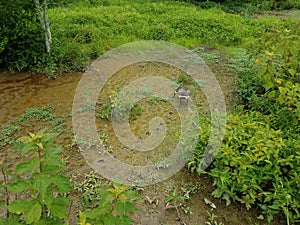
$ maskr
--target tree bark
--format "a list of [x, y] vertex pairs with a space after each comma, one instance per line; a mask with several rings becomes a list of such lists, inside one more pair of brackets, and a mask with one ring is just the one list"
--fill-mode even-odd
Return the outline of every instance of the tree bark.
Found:
[[39, 0], [34, 0], [37, 12], [41, 27], [43, 29], [45, 37], [46, 52], [49, 54], [51, 49], [51, 44], [52, 40], [50, 28], [50, 24], [48, 16], [48, 5], [47, 0], [44, 0], [43, 4], [44, 6], [42, 10]]

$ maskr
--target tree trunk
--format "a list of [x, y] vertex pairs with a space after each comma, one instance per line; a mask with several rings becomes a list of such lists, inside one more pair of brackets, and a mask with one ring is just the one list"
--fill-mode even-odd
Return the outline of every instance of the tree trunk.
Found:
[[39, 0], [34, 0], [37, 12], [41, 27], [43, 29], [45, 37], [46, 52], [49, 54], [50, 53], [51, 45], [52, 38], [51, 37], [50, 25], [48, 15], [48, 5], [47, 0], [44, 0], [43, 5], [44, 3], [43, 11], [42, 9]]

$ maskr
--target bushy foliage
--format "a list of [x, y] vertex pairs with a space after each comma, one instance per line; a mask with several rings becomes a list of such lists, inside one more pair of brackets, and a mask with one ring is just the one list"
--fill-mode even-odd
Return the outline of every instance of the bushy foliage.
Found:
[[102, 187], [97, 190], [97, 194], [101, 200], [98, 202], [98, 206], [92, 209], [88, 209], [83, 212], [80, 212], [80, 218], [79, 224], [85, 224], [83, 225], [92, 224], [109, 224], [130, 225], [133, 221], [129, 214], [130, 213], [137, 211], [136, 207], [133, 202], [139, 198], [139, 194], [135, 191], [128, 189], [128, 187], [121, 185], [114, 184], [113, 186]]
[[43, 36], [37, 17], [34, 4], [34, 1], [12, 0], [5, 1], [1, 1], [0, 6], [0, 65], [15, 70], [22, 70], [27, 69], [37, 64], [41, 57], [42, 58], [45, 51]]
[[216, 9], [207, 10], [201, 10], [195, 7], [182, 5], [178, 3], [166, 3], [136, 2], [132, 3], [109, 1], [109, 7], [99, 2], [94, 4], [84, 3], [69, 6], [63, 10], [59, 8], [54, 8], [49, 11], [50, 18], [52, 26], [53, 42], [53, 50], [52, 54], [55, 59], [55, 63], [62, 66], [61, 70], [79, 70], [83, 69], [88, 65], [91, 58], [97, 57], [107, 50], [125, 43], [138, 40], [160, 40], [169, 41], [191, 47], [200, 43], [230, 45], [235, 45], [241, 43], [247, 32], [247, 26], [239, 16], [226, 14], [221, 11]]
[[[72, 71], [82, 71], [90, 64], [90, 60], [95, 58], [112, 48], [128, 42], [139, 40], [161, 40], [168, 41], [188, 47], [193, 47], [200, 44], [219, 45], [238, 45], [248, 40], [251, 36], [255, 35], [260, 31], [268, 31], [272, 23], [263, 23], [263, 19], [253, 20], [248, 20], [241, 16], [229, 14], [223, 11], [232, 12], [225, 9], [223, 5], [219, 7], [218, 3], [208, 2], [203, 2], [201, 7], [174, 1], [145, 1], [141, 0], [132, 2], [112, 0], [91, 0], [87, 1], [79, 0], [51, 0], [49, 4], [49, 13], [52, 36], [52, 50], [50, 55], [45, 54], [45, 47], [42, 32], [37, 18], [33, 1], [7, 1], [1, 4], [1, 14], [0, 51], [2, 66], [22, 70], [30, 68], [38, 72], [54, 75], [56, 73]], [[277, 20], [276, 26], [285, 24]]]
[[[233, 200], [244, 204], [248, 209], [255, 204], [259, 205], [263, 213], [267, 215], [267, 220], [271, 221], [275, 213], [284, 212], [288, 220], [294, 223], [300, 219], [300, 210], [299, 205], [300, 197], [298, 192], [299, 187], [300, 139], [299, 133], [284, 139], [281, 130], [275, 130], [270, 127], [270, 117], [261, 114], [257, 112], [250, 112], [245, 114], [229, 115], [224, 141], [215, 160], [207, 173], [213, 177], [216, 188], [213, 192], [213, 196], [225, 199], [228, 205]], [[203, 120], [200, 135], [200, 139], [198, 147], [188, 165], [189, 169], [201, 173], [200, 166], [202, 155], [206, 147], [209, 134], [209, 120]]]
[[[239, 201], [249, 208], [254, 204], [260, 206], [268, 221], [272, 220], [274, 214], [280, 212], [284, 213], [288, 224], [293, 224], [300, 221], [299, 196], [299, 167], [300, 163], [299, 106], [300, 79], [299, 74], [300, 70], [299, 59], [300, 53], [299, 31], [297, 23], [287, 23], [285, 28], [280, 26], [271, 28], [267, 33], [261, 33], [254, 43], [250, 48], [251, 55], [239, 61], [235, 58], [236, 65], [232, 68], [239, 74], [238, 87], [238, 96], [243, 103], [242, 110], [238, 110], [237, 114], [229, 115], [225, 138], [219, 152], [213, 164], [209, 169], [208, 173], [213, 177], [216, 188], [212, 195], [216, 197], [222, 197], [229, 204], [231, 200]], [[209, 120], [202, 119], [198, 147], [188, 165], [191, 170], [201, 173], [200, 167], [202, 155], [206, 147], [209, 134]]]
[[255, 11], [262, 10], [266, 10], [285, 9], [300, 8], [300, 4], [299, 1], [295, 0], [213, 0], [209, 1], [203, 0], [181, 0], [187, 2], [192, 3], [201, 7], [221, 7], [226, 10], [228, 10], [234, 12], [240, 12], [241, 9], [250, 8]]
[[[45, 133], [42, 129], [35, 134], [29, 132], [29, 135], [21, 137], [17, 140], [12, 149], [16, 151], [20, 159], [12, 166], [11, 161], [8, 157], [0, 159], [0, 170], [3, 179], [0, 180], [0, 210], [6, 209], [6, 218], [0, 217], [0, 225], [31, 224], [47, 224], [68, 225], [68, 221], [67, 208], [71, 202], [67, 195], [72, 191], [71, 183], [68, 177], [63, 174], [66, 169], [65, 163], [60, 157], [63, 148], [55, 142], [58, 134], [50, 133]], [[79, 212], [78, 225], [99, 224], [118, 224], [129, 225], [133, 220], [128, 214], [138, 210], [133, 202], [139, 198], [139, 194], [125, 186], [116, 184], [103, 186], [99, 181], [99, 178], [92, 172], [83, 183], [74, 188], [80, 192], [85, 200], [89, 201], [90, 204], [85, 208], [83, 212]]]
[[274, 29], [268, 34], [266, 34], [260, 38], [251, 46], [252, 64], [246, 73], [240, 73], [238, 82], [239, 88], [239, 96], [248, 109], [259, 111], [272, 117], [271, 125], [277, 129], [299, 131], [300, 113], [300, 67], [299, 63], [300, 51], [300, 46], [298, 26], [297, 23], [287, 28]]
[[[57, 135], [55, 134], [45, 134], [40, 130], [37, 134], [29, 133], [29, 136], [20, 137], [14, 149], [22, 156], [24, 160], [15, 164], [14, 170], [8, 170], [4, 167], [7, 162], [1, 162], [2, 175], [4, 174], [4, 187], [6, 196], [5, 206], [9, 213], [7, 213], [8, 217], [4, 222], [4, 224], [33, 224], [65, 224], [62, 220], [67, 217], [67, 213], [66, 209], [71, 201], [62, 195], [71, 190], [71, 185], [69, 179], [61, 173], [66, 167], [60, 158], [61, 146], [53, 143]], [[10, 202], [12, 194], [16, 196], [14, 200]], [[5, 176], [5, 173], [9, 173], [10, 179]]]

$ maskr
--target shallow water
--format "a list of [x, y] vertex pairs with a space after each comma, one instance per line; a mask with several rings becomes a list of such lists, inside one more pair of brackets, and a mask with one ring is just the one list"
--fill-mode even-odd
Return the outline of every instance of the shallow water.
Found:
[[79, 73], [72, 73], [60, 76], [55, 79], [51, 79], [45, 76], [39, 76], [28, 73], [17, 73], [13, 74], [4, 70], [0, 74], [0, 125], [11, 123], [15, 118], [23, 113], [28, 108], [40, 108], [45, 105], [50, 105], [54, 106], [54, 112], [58, 115], [63, 115], [70, 114], [72, 110], [72, 103], [77, 84], [83, 74]]

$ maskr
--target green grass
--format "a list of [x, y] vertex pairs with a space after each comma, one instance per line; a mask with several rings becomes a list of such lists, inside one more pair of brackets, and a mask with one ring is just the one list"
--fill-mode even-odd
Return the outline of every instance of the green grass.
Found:
[[58, 7], [50, 9], [49, 13], [53, 38], [52, 60], [49, 66], [59, 71], [84, 70], [90, 63], [91, 59], [95, 59], [106, 51], [123, 44], [130, 42], [141, 40], [159, 40], [168, 41], [189, 48], [193, 48], [200, 45], [207, 45], [216, 47], [225, 46], [240, 46], [251, 41], [255, 40], [255, 37], [274, 28], [288, 26], [294, 22], [286, 22], [276, 18], [268, 18], [252, 19], [237, 15], [226, 13], [219, 8], [204, 9], [188, 3], [155, 1], [155, 2], [141, 0], [132, 2], [124, 0], [119, 1], [113, 0], [108, 1], [92, 1], [94, 4], [79, 1], [64, 7]]
[[240, 45], [246, 37], [249, 29], [247, 22], [237, 15], [227, 14], [218, 9], [203, 10], [192, 5], [173, 2], [159, 2], [155, 3], [147, 1], [130, 2], [128, 1], [109, 1], [109, 5], [91, 5], [86, 3], [76, 4], [63, 8], [54, 8], [49, 10], [53, 39], [53, 49], [52, 54], [57, 64], [64, 67], [63, 70], [80, 70], [85, 68], [89, 64], [89, 60], [97, 57], [106, 51], [122, 44], [139, 40], [161, 40], [168, 41], [191, 48], [200, 44], [219, 45]]

